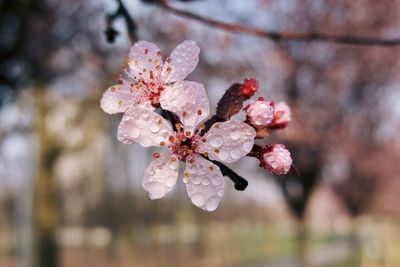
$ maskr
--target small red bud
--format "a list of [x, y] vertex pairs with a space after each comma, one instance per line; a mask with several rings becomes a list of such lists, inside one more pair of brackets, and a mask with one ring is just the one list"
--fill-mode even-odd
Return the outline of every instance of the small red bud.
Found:
[[242, 93], [244, 97], [249, 98], [255, 94], [259, 88], [259, 84], [257, 80], [255, 79], [245, 79], [241, 88]]

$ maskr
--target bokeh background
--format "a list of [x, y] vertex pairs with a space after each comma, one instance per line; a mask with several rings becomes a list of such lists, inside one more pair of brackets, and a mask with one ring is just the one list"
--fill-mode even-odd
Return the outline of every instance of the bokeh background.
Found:
[[[0, 267], [29, 267], [138, 266], [155, 267], [206, 266], [347, 267], [400, 266], [400, 183], [399, 179], [400, 141], [400, 47], [345, 45], [316, 42], [277, 42], [249, 35], [230, 33], [174, 14], [151, 1], [125, 0], [124, 4], [134, 23], [127, 25], [123, 16], [111, 16], [118, 7], [118, 1], [104, 0], [2, 0], [0, 4]], [[293, 120], [286, 129], [278, 131], [258, 144], [283, 143], [289, 147], [300, 176], [274, 177], [259, 167], [255, 159], [244, 159], [230, 166], [250, 182], [245, 192], [235, 191], [231, 182], [227, 181], [225, 197], [216, 212], [208, 213], [192, 206], [181, 183], [163, 200], [151, 201], [141, 187], [141, 179], [153, 151], [136, 145], [126, 146], [117, 142], [116, 133], [120, 115], [108, 116], [99, 107], [99, 99], [106, 88], [116, 82], [115, 78], [134, 38], [155, 42], [167, 54], [184, 39], [196, 40], [201, 49], [200, 64], [188, 79], [204, 83], [213, 109], [228, 86], [247, 77], [257, 78], [261, 85], [258, 95], [271, 100], [286, 100], [293, 109]], [[200, 0], [196, 1], [169, 1], [174, 7], [222, 21], [252, 26], [271, 31], [318, 32], [337, 34], [391, 38], [400, 37], [400, 2], [391, 0]], [[105, 29], [116, 41], [110, 44], [104, 34]]]

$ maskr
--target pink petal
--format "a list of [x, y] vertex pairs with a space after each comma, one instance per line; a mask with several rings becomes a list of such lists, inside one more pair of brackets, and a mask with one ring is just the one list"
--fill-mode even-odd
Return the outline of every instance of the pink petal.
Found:
[[125, 82], [121, 86], [120, 84], [109, 87], [105, 92], [102, 97], [100, 104], [101, 108], [107, 113], [112, 114], [126, 111], [128, 107], [132, 106], [138, 99], [140, 93], [138, 89], [130, 87], [129, 83]]
[[158, 114], [148, 109], [144, 108], [140, 106], [136, 106], [127, 110], [122, 119], [119, 125], [118, 130], [118, 140], [123, 143], [127, 144], [131, 144], [137, 142], [141, 145], [145, 147], [154, 146], [162, 146], [168, 143], [168, 139], [173, 133], [170, 124], [163, 118]]
[[223, 176], [218, 166], [207, 160], [198, 155], [194, 159], [193, 163], [186, 162], [186, 165], [184, 182], [186, 183], [186, 189], [189, 196], [192, 202], [195, 206], [199, 207], [204, 210], [208, 211], [212, 211], [216, 209], [223, 196], [224, 192], [224, 188], [225, 184]]
[[197, 125], [203, 120], [209, 116], [210, 111], [208, 99], [203, 85], [199, 83], [190, 81], [181, 81], [169, 86], [161, 93], [160, 102], [162, 108], [176, 113], [179, 117], [184, 127], [185, 131], [190, 131], [193, 133]]
[[158, 47], [154, 44], [150, 42], [144, 41], [140, 41], [131, 46], [130, 53], [128, 59], [128, 64], [130, 68], [131, 75], [137, 80], [143, 79], [146, 81], [152, 80], [158, 78], [160, 75], [163, 64], [162, 59], [162, 53]]
[[167, 152], [155, 153], [157, 156], [150, 164], [146, 169], [144, 174], [144, 178], [142, 184], [144, 189], [148, 192], [151, 199], [158, 199], [164, 197], [167, 193], [171, 191], [177, 180], [179, 167], [179, 162], [170, 151], [165, 151]]
[[163, 79], [165, 83], [170, 83], [182, 80], [184, 79], [194, 70], [198, 63], [199, 59], [200, 48], [196, 44], [194, 41], [186, 40], [180, 44], [175, 48], [171, 54], [170, 58], [166, 60], [162, 72]]
[[204, 136], [206, 141], [200, 144], [199, 151], [202, 153], [207, 153], [210, 159], [220, 161], [226, 163], [232, 163], [243, 157], [250, 152], [254, 144], [254, 140], [256, 133], [254, 129], [246, 123], [238, 121], [226, 121], [228, 122], [215, 123]]

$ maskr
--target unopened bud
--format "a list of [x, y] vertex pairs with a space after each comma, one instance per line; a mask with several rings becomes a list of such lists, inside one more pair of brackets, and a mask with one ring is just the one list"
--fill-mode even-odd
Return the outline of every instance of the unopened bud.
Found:
[[281, 101], [283, 102], [273, 103], [272, 104], [274, 107], [274, 117], [269, 127], [272, 129], [283, 128], [291, 121], [291, 112], [290, 107], [285, 103], [287, 102]]
[[262, 97], [258, 99], [259, 100], [253, 101], [245, 108], [245, 113], [246, 111], [247, 118], [251, 125], [258, 129], [261, 129], [266, 127], [270, 124], [274, 117], [274, 109], [270, 102], [264, 101]]
[[292, 161], [290, 153], [283, 144], [274, 144], [270, 145], [267, 145], [265, 148], [261, 149], [259, 153], [260, 165], [267, 170], [277, 175], [283, 175], [288, 173], [292, 165]]

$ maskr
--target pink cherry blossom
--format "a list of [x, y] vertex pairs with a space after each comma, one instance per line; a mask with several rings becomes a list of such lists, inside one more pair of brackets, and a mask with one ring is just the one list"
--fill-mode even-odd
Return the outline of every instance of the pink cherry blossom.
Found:
[[274, 117], [274, 109], [270, 102], [265, 101], [261, 96], [259, 99], [255, 101], [251, 101], [251, 102], [245, 109], [248, 121], [250, 122], [250, 124], [256, 128], [261, 129], [266, 127], [270, 124]]
[[124, 115], [118, 130], [118, 137], [121, 142], [128, 144], [136, 142], [146, 147], [151, 146], [165, 147], [169, 150], [153, 154], [154, 159], [147, 168], [144, 175], [143, 184], [144, 189], [148, 192], [151, 199], [161, 198], [171, 191], [177, 180], [178, 176], [179, 162], [186, 163], [183, 180], [186, 185], [186, 190], [193, 204], [207, 211], [212, 211], [216, 209], [224, 193], [224, 179], [219, 167], [204, 157], [226, 163], [235, 162], [250, 152], [254, 144], [255, 130], [246, 123], [238, 121], [230, 121], [215, 123], [206, 134], [202, 137], [200, 124], [209, 114], [209, 103], [203, 87], [193, 82], [181, 82], [170, 87], [187, 93], [177, 93], [173, 90], [161, 97], [160, 102], [168, 106], [168, 109], [178, 115], [182, 123], [175, 125], [175, 131], [164, 118], [155, 112], [140, 106], [134, 106], [129, 108]]
[[269, 171], [277, 175], [283, 175], [289, 172], [292, 164], [292, 160], [289, 152], [283, 144], [274, 144], [272, 145], [268, 145], [259, 152], [260, 161], [260, 165]]
[[130, 107], [137, 105], [144, 105], [149, 108], [161, 106], [165, 109], [160, 101], [164, 94], [171, 94], [170, 90], [174, 91], [183, 87], [173, 85], [184, 80], [194, 69], [198, 65], [200, 49], [194, 41], [186, 40], [177, 46], [168, 58], [163, 62], [161, 50], [155, 44], [145, 41], [140, 41], [136, 43], [131, 47], [127, 62], [129, 69], [122, 67], [130, 81], [123, 79], [121, 75], [118, 75], [118, 84], [112, 86], [107, 89], [102, 98], [100, 103], [103, 110], [110, 114], [124, 112]]

